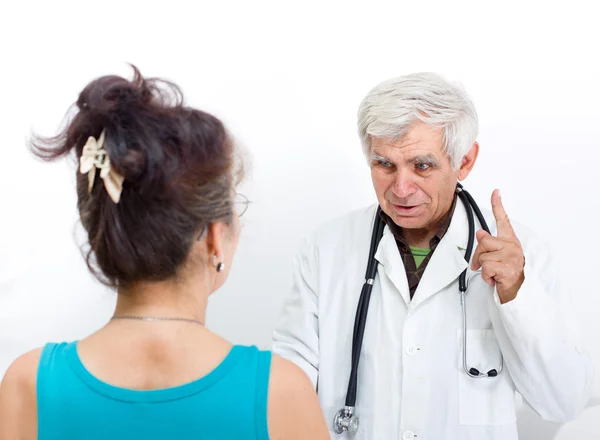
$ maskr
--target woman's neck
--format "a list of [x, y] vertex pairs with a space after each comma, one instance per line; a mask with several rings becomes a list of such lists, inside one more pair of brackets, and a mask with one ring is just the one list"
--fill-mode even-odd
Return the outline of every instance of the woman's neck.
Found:
[[162, 282], [141, 282], [124, 289], [120, 288], [114, 316], [123, 316], [156, 317], [163, 318], [182, 318], [195, 320], [205, 324], [208, 299], [211, 290], [199, 283], [194, 283], [179, 281], [166, 281]]

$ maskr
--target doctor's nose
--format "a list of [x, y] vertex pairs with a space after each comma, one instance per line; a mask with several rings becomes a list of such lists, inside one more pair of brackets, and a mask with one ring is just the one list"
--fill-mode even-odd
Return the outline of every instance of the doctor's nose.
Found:
[[412, 180], [411, 176], [407, 173], [398, 172], [392, 184], [392, 191], [395, 196], [400, 199], [405, 199], [415, 194], [418, 189], [416, 185]]

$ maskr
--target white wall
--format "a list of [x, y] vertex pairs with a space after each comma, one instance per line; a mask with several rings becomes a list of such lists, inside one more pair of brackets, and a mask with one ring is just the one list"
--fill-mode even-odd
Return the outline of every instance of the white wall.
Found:
[[[368, 89], [390, 76], [429, 69], [463, 82], [476, 102], [481, 122], [481, 156], [476, 168], [465, 184], [482, 206], [488, 206], [492, 189], [500, 188], [509, 215], [532, 226], [554, 245], [565, 264], [577, 310], [596, 365], [600, 366], [599, 322], [600, 292], [596, 278], [600, 243], [597, 231], [600, 98], [598, 48], [600, 33], [590, 2], [444, 2], [318, 1], [218, 1], [157, 3], [152, 1], [38, 2], [23, 0], [2, 6], [1, 61], [0, 229], [0, 376], [17, 354], [52, 340], [80, 338], [100, 327], [111, 314], [115, 296], [98, 285], [88, 273], [74, 241], [77, 217], [72, 165], [38, 163], [27, 152], [24, 141], [31, 128], [52, 135], [81, 88], [94, 77], [109, 73], [130, 74], [125, 62], [135, 62], [144, 74], [168, 77], [182, 86], [190, 104], [220, 115], [253, 156], [253, 173], [242, 189], [253, 202], [245, 217], [245, 228], [230, 280], [211, 301], [208, 326], [235, 342], [265, 346], [290, 283], [292, 257], [300, 238], [322, 221], [375, 200], [355, 129], [356, 108]], [[525, 411], [520, 421], [523, 439], [552, 439], [558, 428]], [[580, 438], [598, 438], [598, 408], [591, 409], [572, 426], [564, 427], [561, 437], [577, 431]]]

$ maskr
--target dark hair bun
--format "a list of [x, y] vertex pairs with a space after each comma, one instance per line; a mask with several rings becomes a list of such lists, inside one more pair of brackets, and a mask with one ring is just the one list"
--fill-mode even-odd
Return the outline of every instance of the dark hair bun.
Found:
[[107, 114], [127, 108], [148, 104], [152, 98], [151, 92], [146, 88], [144, 88], [144, 83], [140, 78], [140, 73], [136, 70], [134, 81], [131, 82], [117, 76], [105, 76], [89, 84], [80, 94], [77, 103], [79, 109], [91, 111], [96, 114]]
[[123, 190], [118, 205], [110, 199], [98, 174], [89, 194], [87, 176], [77, 172], [78, 205], [82, 222], [88, 233], [90, 249], [86, 257], [90, 268], [100, 280], [114, 287], [144, 280], [164, 280], [174, 275], [185, 260], [197, 232], [209, 223], [219, 220], [230, 221], [233, 212], [231, 197], [234, 181], [234, 150], [226, 130], [220, 120], [209, 114], [183, 105], [183, 96], [176, 84], [156, 78], [144, 78], [136, 67], [132, 65], [134, 72], [132, 81], [115, 75], [101, 77], [89, 83], [80, 94], [76, 103], [79, 110], [61, 134], [50, 138], [34, 138], [31, 145], [35, 154], [47, 160], [55, 159], [73, 152], [78, 160], [89, 137], [98, 138], [103, 130], [105, 134], [104, 148], [108, 154], [112, 168], [124, 177]]

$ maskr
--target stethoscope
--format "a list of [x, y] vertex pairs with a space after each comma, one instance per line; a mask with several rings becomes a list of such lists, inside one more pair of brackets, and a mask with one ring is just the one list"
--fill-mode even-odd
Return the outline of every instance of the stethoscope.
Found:
[[[382, 207], [378, 207], [375, 217], [370, 246], [369, 257], [366, 272], [365, 281], [363, 285], [355, 317], [352, 344], [351, 370], [344, 408], [336, 413], [333, 424], [335, 433], [340, 434], [347, 431], [353, 434], [358, 430], [359, 418], [354, 414], [356, 401], [358, 368], [371, 292], [377, 272], [378, 263], [375, 256], [378, 245], [383, 235], [385, 224], [379, 215]], [[465, 296], [467, 289], [466, 275], [467, 268], [459, 275], [459, 284], [460, 300], [462, 308], [463, 330], [463, 368], [466, 374], [473, 378], [490, 378], [495, 377], [503, 371], [503, 358], [500, 354], [500, 369], [490, 369], [487, 373], [482, 373], [474, 367], [468, 368], [467, 363], [467, 320]], [[490, 233], [488, 226], [478, 206], [470, 194], [463, 188], [461, 184], [457, 183], [456, 193], [464, 205], [467, 212], [469, 231], [467, 247], [465, 253], [465, 260], [469, 263], [475, 238], [475, 225], [473, 211], [484, 230]]]

